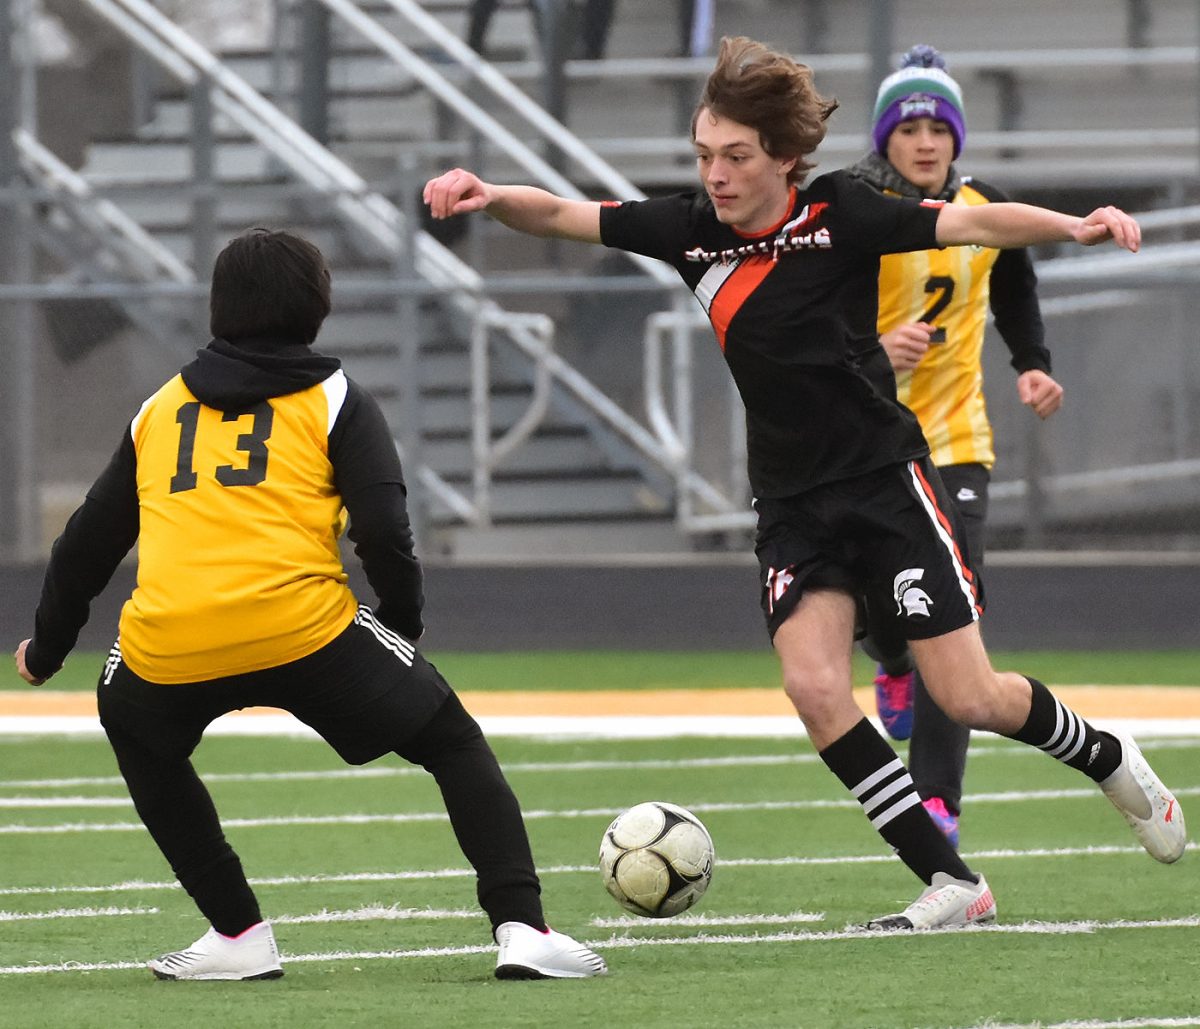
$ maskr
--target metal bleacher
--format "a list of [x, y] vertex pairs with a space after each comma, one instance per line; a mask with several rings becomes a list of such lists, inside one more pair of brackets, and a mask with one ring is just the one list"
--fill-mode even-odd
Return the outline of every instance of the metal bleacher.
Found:
[[[661, 269], [566, 244], [525, 239], [479, 217], [449, 228], [423, 224], [417, 195], [424, 178], [454, 163], [595, 198], [689, 188], [694, 174], [684, 127], [708, 57], [678, 57], [675, 4], [618, 3], [605, 60], [566, 59], [554, 94], [526, 3], [503, 3], [492, 21], [488, 64], [462, 50], [466, 0], [317, 0], [307, 4], [278, 2], [275, 33], [212, 54], [143, 0], [82, 0], [83, 25], [103, 25], [130, 53], [138, 123], [127, 133], [88, 142], [78, 169], [59, 168], [24, 142], [27, 175], [62, 198], [74, 238], [112, 234], [89, 214], [103, 200], [132, 226], [123, 257], [100, 262], [78, 281], [107, 282], [109, 300], [139, 309], [175, 296], [173, 319], [149, 318], [177, 349], [183, 323], [203, 342], [196, 306], [215, 247], [250, 223], [294, 225], [321, 245], [334, 268], [335, 308], [320, 341], [383, 402], [419, 491], [423, 551], [453, 558], [719, 549], [741, 544], [751, 522], [741, 467], [738, 407], [691, 302]], [[1182, 0], [1034, 5], [1014, 19], [1010, 6], [964, 0], [947, 20], [943, 3], [909, 0], [891, 11], [893, 51], [922, 40], [941, 46], [967, 95], [970, 171], [1023, 198], [1081, 207], [1102, 196], [1134, 209], [1169, 208], [1183, 213], [1149, 221], [1163, 259], [1135, 264], [1043, 253], [1041, 271], [1057, 360], [1082, 383], [1089, 380], [1082, 339], [1114, 371], [1126, 340], [1153, 335], [1171, 344], [1124, 381], [1134, 414], [1101, 410], [1038, 436], [1008, 403], [992, 403], [1001, 450], [993, 523], [1012, 542], [1062, 531], [1112, 533], [1110, 514], [1145, 528], [1141, 500], [1114, 502], [1113, 495], [1154, 496], [1160, 522], [1199, 505], [1200, 387], [1179, 331], [1194, 319], [1194, 211], [1198, 163], [1196, 6]], [[863, 152], [879, 54], [869, 51], [882, 5], [871, 0], [729, 0], [716, 4], [716, 34], [746, 33], [793, 51], [815, 67], [819, 88], [842, 102], [819, 156], [821, 170], [851, 162]], [[1133, 446], [1120, 424], [1157, 417], [1153, 441]], [[1002, 347], [990, 347], [989, 382], [1008, 391]], [[55, 260], [69, 264], [72, 247], [60, 235]], [[314, 27], [326, 33], [328, 51], [313, 53]], [[1132, 468], [1159, 469], [1148, 488]], [[560, 112], [563, 127], [545, 115], [543, 102]]]

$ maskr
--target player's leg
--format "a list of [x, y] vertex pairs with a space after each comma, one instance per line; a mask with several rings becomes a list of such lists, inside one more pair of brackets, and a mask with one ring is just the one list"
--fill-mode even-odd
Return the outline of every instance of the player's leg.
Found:
[[436, 669], [408, 641], [383, 625], [363, 606], [344, 634], [317, 653], [289, 667], [277, 690], [286, 707], [319, 732], [347, 762], [361, 764], [391, 751], [430, 772], [440, 789], [455, 837], [477, 876], [477, 895], [501, 947], [498, 978], [578, 978], [605, 973], [604, 960], [565, 935], [550, 930], [543, 919], [539, 881], [519, 804], [481, 730]]
[[[983, 608], [982, 586], [968, 566], [961, 543], [961, 523], [936, 470], [927, 459], [910, 462], [878, 477], [874, 500], [862, 498], [862, 545], [868, 549], [875, 571], [891, 577], [894, 592], [919, 671], [933, 700], [949, 717], [971, 728], [990, 730], [1034, 746], [1094, 779], [1122, 814], [1148, 852], [1158, 860], [1170, 863], [1180, 858], [1186, 845], [1186, 833], [1177, 801], [1156, 776], [1131, 740], [1100, 732], [1056, 699], [1038, 680], [993, 670], [984, 648], [977, 623]], [[898, 534], [876, 540], [869, 530], [891, 530], [900, 527]], [[907, 492], [912, 502], [904, 505], [900, 490]]]
[[915, 668], [906, 638], [889, 610], [893, 603], [889, 595], [883, 594], [866, 599], [866, 634], [861, 641], [863, 651], [877, 663], [874, 685], [877, 714], [889, 737], [898, 740], [909, 739], [913, 732]]
[[991, 921], [995, 916], [995, 904], [986, 880], [971, 871], [931, 820], [902, 761], [856, 705], [851, 694], [850, 653], [856, 606], [848, 595], [834, 590], [817, 590], [805, 595], [775, 635], [775, 645], [783, 666], [785, 689], [824, 762], [859, 802], [872, 825], [899, 857], [928, 886], [919, 899], [901, 913], [873, 920], [867, 927], [881, 929], [915, 929]]
[[976, 623], [935, 638], [911, 641], [914, 655], [932, 697], [949, 716], [972, 728], [992, 731], [1040, 749], [1095, 781], [1125, 818], [1147, 851], [1159, 861], [1170, 863], [1182, 856], [1187, 840], [1183, 816], [1176, 799], [1152, 771], [1132, 739], [1098, 730], [1061, 702], [1039, 681], [1014, 673], [993, 671]]
[[193, 769], [189, 757], [210, 719], [221, 712], [212, 710], [214, 685], [163, 687], [144, 682], [127, 669], [115, 647], [98, 686], [99, 715], [137, 812], [180, 882], [213, 928], [189, 948], [151, 961], [149, 966], [160, 979], [269, 979], [283, 974], [270, 925], [263, 921], [257, 900], [247, 881], [239, 858], [226, 840], [209, 793]]
[[[913, 683], [913, 727], [908, 760], [911, 773], [927, 809], [954, 845], [958, 845], [958, 825], [970, 730], [949, 718], [931, 699], [920, 674], [916, 672]], [[982, 573], [985, 541], [985, 526], [989, 471], [981, 464], [947, 465], [938, 469], [947, 492], [956, 509], [967, 546], [966, 556], [976, 577]]]

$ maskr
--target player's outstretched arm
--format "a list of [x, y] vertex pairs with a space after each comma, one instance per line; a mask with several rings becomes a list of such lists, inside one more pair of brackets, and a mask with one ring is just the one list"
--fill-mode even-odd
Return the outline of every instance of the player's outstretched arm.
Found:
[[596, 243], [600, 242], [599, 217], [600, 203], [566, 199], [536, 187], [513, 185], [498, 185], [485, 182], [469, 171], [455, 168], [431, 180], [425, 184], [423, 198], [435, 220], [482, 210], [511, 228], [533, 235]]
[[975, 206], [945, 204], [939, 213], [936, 231], [938, 243], [943, 246], [978, 245], [1001, 248], [1021, 247], [1041, 243], [1074, 241], [1084, 245], [1095, 245], [1110, 240], [1122, 248], [1136, 253], [1140, 248], [1141, 234], [1137, 221], [1122, 210], [1110, 206], [1097, 209], [1083, 219], [1031, 205], [1004, 202]]

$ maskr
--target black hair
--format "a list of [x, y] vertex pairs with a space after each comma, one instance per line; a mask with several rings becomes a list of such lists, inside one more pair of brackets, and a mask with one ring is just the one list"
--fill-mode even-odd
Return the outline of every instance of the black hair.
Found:
[[331, 307], [331, 283], [329, 270], [319, 249], [310, 241], [289, 232], [254, 227], [230, 241], [218, 256], [214, 265], [210, 298], [210, 330], [213, 336], [229, 340], [270, 337], [296, 339], [311, 345]]

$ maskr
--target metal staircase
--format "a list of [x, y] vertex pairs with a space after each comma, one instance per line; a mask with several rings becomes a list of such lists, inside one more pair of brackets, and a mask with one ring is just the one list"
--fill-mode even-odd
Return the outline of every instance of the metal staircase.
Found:
[[[134, 139], [92, 144], [79, 178], [119, 199], [123, 214], [184, 269], [206, 268], [223, 240], [254, 222], [298, 227], [323, 247], [334, 269], [335, 311], [321, 337], [322, 349], [342, 357], [348, 372], [375, 391], [397, 432], [410, 470], [424, 484], [426, 548], [453, 554], [524, 551], [542, 554], [549, 539], [558, 550], [588, 552], [607, 538], [627, 549], [680, 550], [692, 547], [692, 534], [676, 523], [681, 492], [710, 509], [744, 518], [744, 499], [732, 499], [681, 462], [677, 436], [662, 437], [611, 400], [556, 352], [555, 325], [543, 316], [521, 316], [482, 293], [480, 276], [419, 228], [411, 193], [424, 178], [412, 161], [390, 159], [393, 178], [381, 188], [369, 183], [334, 151], [363, 144], [351, 131], [330, 148], [321, 147], [279, 109], [290, 104], [285, 94], [270, 99], [253, 86], [279, 86], [277, 54], [247, 55], [222, 63], [141, 0], [86, 0], [89, 7], [127, 35], [167, 75], [150, 119]], [[364, 57], [362, 36], [475, 128], [503, 138], [508, 132], [424, 59], [347, 0], [322, 0], [337, 17], [347, 56], [334, 57], [350, 81], [379, 72], [379, 57]], [[556, 146], [604, 171], [601, 161], [469, 51], [457, 55], [491, 91], [507, 92], [508, 117], [554, 133]], [[561, 193], [575, 187], [513, 134], [504, 140], [506, 156]], [[390, 0], [388, 7], [436, 34], [440, 26], [416, 4]], [[664, 291], [676, 285], [663, 268], [647, 266]], [[639, 194], [612, 171], [610, 182], [626, 196]]]

